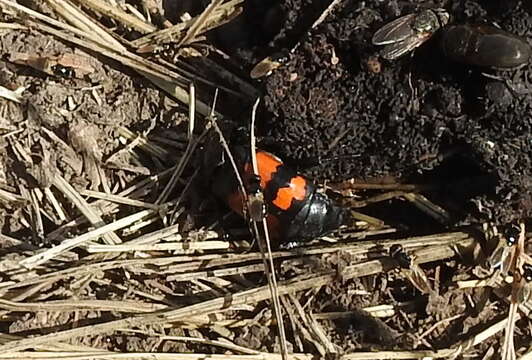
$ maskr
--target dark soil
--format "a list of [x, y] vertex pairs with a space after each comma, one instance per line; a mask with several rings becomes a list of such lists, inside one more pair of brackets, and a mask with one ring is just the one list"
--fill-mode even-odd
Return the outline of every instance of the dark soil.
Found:
[[[503, 223], [532, 215], [532, 106], [531, 63], [517, 70], [505, 72], [454, 63], [445, 58], [440, 49], [440, 33], [436, 35], [412, 54], [393, 61], [378, 59], [379, 48], [371, 44], [372, 35], [381, 26], [399, 16], [420, 10], [415, 4], [393, 1], [342, 2], [324, 22], [309, 33], [305, 31], [329, 2], [297, 0], [288, 0], [273, 3], [268, 11], [250, 4], [249, 27], [240, 27], [239, 32], [254, 34], [244, 48], [230, 49], [245, 58], [251, 66], [266, 56], [298, 46], [289, 58], [289, 62], [262, 81], [265, 93], [265, 124], [262, 129], [263, 145], [293, 163], [300, 165], [300, 170], [314, 177], [338, 180], [353, 178], [379, 183], [390, 177], [406, 182], [437, 184], [438, 189], [431, 196], [440, 203], [460, 209], [455, 220], [490, 220]], [[493, 23], [526, 39], [532, 37], [532, 15], [522, 2], [439, 2], [432, 7], [445, 7], [451, 14], [450, 23]], [[497, 76], [501, 80], [495, 80], [482, 73]], [[272, 22], [271, 17], [284, 20]]]

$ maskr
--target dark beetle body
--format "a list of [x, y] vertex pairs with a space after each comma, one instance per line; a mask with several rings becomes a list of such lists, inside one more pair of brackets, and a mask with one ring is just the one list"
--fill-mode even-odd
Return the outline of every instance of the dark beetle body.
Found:
[[60, 65], [61, 64], [57, 64], [53, 66], [52, 65], [51, 69], [55, 75], [60, 76], [66, 77], [67, 78], [71, 78], [75, 77], [75, 71], [73, 68]]
[[[277, 157], [265, 151], [257, 150], [257, 158], [260, 180], [260, 187], [264, 195], [264, 200], [266, 207], [266, 218], [269, 227], [270, 237], [280, 243], [294, 242], [315, 238], [337, 229], [343, 223], [344, 210], [336, 205], [325, 195], [316, 191], [316, 187], [308, 180], [287, 166]], [[230, 162], [226, 159], [216, 167], [213, 173], [212, 191], [218, 197], [226, 202], [232, 210], [245, 217], [244, 200], [239, 188], [237, 180]], [[236, 163], [245, 184], [254, 178], [251, 163], [249, 149], [242, 147], [236, 147], [232, 151]]]
[[443, 52], [451, 60], [472, 65], [497, 68], [514, 68], [523, 65], [529, 60], [531, 53], [531, 49], [528, 43], [524, 40], [512, 34], [492, 26], [482, 25], [453, 25], [443, 29], [442, 44]]

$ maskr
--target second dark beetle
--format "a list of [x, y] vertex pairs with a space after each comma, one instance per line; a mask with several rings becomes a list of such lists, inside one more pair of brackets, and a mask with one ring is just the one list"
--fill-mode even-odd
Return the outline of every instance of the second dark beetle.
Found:
[[512, 34], [492, 26], [482, 25], [453, 25], [447, 27], [443, 30], [442, 41], [442, 48], [445, 55], [451, 60], [467, 64], [488, 67], [507, 69], [516, 68], [528, 62], [532, 51], [529, 44], [524, 40]]

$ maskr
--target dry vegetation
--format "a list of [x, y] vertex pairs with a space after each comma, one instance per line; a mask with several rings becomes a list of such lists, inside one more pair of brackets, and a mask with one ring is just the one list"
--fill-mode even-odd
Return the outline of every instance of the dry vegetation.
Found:
[[[332, 239], [306, 247], [270, 253], [279, 278], [277, 286], [289, 355], [282, 355], [270, 286], [264, 276], [265, 263], [259, 250], [245, 248], [253, 240], [234, 242], [223, 239], [217, 223], [196, 221], [189, 205], [198, 173], [193, 160], [207, 132], [197, 125], [216, 118], [223, 104], [211, 107], [215, 90], [253, 102], [258, 91], [248, 82], [209, 60], [200, 63], [229, 84], [222, 85], [202, 69], [189, 65], [186, 59], [217, 51], [205, 38], [206, 32], [234, 19], [242, 10], [242, 0], [213, 0], [199, 15], [175, 24], [155, 25], [158, 6], [148, 0], [140, 2], [42, 0], [29, 7], [7, 0], [0, 0], [2, 49], [5, 61], [0, 87], [0, 325], [0, 359], [281, 359], [311, 359], [336, 354], [342, 359], [492, 358], [515, 358], [514, 348], [523, 359], [530, 359], [532, 295], [520, 269], [531, 260], [526, 253], [528, 235], [521, 224], [518, 244], [505, 251], [509, 268], [491, 272], [486, 259], [502, 238], [490, 224], [478, 224], [444, 233], [405, 238], [381, 220], [364, 214], [364, 207], [399, 198], [412, 203], [436, 222], [444, 222], [450, 214], [419, 193], [423, 188], [409, 184], [381, 186], [350, 184], [350, 190], [333, 189], [348, 198], [356, 222]], [[398, 243], [413, 259], [408, 269], [398, 269], [398, 262], [387, 251]], [[143, 54], [162, 48], [171, 43], [176, 61], [172, 63]], [[381, 193], [366, 197], [367, 188]]]

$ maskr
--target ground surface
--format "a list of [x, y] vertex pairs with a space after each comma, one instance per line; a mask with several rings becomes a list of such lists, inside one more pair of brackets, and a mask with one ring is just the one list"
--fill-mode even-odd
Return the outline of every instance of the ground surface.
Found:
[[[265, 95], [260, 109], [259, 143], [317, 181], [383, 184], [400, 189], [400, 184], [417, 184], [427, 198], [445, 209], [450, 218], [440, 221], [403, 200], [378, 202], [359, 210], [383, 221], [386, 226], [364, 223], [346, 232], [337, 252], [320, 242], [313, 256], [296, 249], [289, 255], [278, 255], [278, 275], [281, 280], [307, 280], [322, 274], [331, 277], [321, 285], [307, 287], [283, 299], [289, 346], [294, 352], [325, 353], [319, 336], [308, 332], [319, 324], [337, 352], [450, 348], [504, 318], [509, 308], [504, 298], [483, 288], [459, 289], [457, 281], [486, 278], [484, 259], [478, 260], [478, 246], [465, 256], [422, 265], [435, 291], [423, 293], [408, 280], [408, 271], [380, 269], [361, 278], [353, 274], [358, 264], [379, 257], [386, 263], [389, 244], [372, 246], [370, 252], [352, 248], [353, 241], [375, 233], [390, 240], [454, 230], [460, 225], [476, 239], [484, 239], [479, 223], [487, 220], [500, 224], [532, 217], [532, 93], [513, 94], [504, 80], [520, 91], [531, 88], [531, 63], [516, 71], [502, 72], [454, 64], [440, 55], [437, 35], [413, 54], [389, 63], [375, 58], [379, 49], [370, 44], [373, 32], [388, 21], [418, 8], [406, 2], [345, 1], [307, 36], [306, 31], [327, 5], [328, 1], [284, 0], [277, 2], [247, 1], [241, 18], [210, 34], [209, 39], [232, 58], [221, 64], [252, 83], [246, 76], [253, 65], [270, 54], [298, 46], [284, 66], [254, 84]], [[49, 169], [54, 169], [88, 200], [87, 190], [117, 193], [176, 164], [186, 145], [187, 106], [170, 99], [132, 69], [38, 31], [0, 30], [0, 85], [12, 89], [26, 87], [21, 105], [0, 98], [0, 189], [21, 195], [25, 199], [40, 199], [41, 224], [36, 223], [34, 209], [24, 201], [0, 202], [0, 236], [2, 267], [0, 332], [18, 336], [39, 335], [161, 310], [177, 308], [240, 292], [267, 283], [260, 269], [214, 274], [202, 270], [223, 270], [245, 265], [260, 267], [260, 255], [232, 249], [171, 254], [164, 251], [113, 253], [106, 258], [77, 248], [49, 266], [24, 272], [16, 264], [39, 248], [48, 248], [92, 228], [88, 223], [64, 226], [81, 212], [51, 185]], [[280, 348], [269, 302], [249, 302], [216, 313], [216, 320], [192, 318], [171, 327], [159, 323], [69, 339], [70, 344], [114, 351], [224, 353], [216, 346], [198, 344], [190, 338], [227, 340], [250, 349], [272, 352]], [[448, 9], [454, 22], [492, 22], [511, 32], [532, 40], [532, 10], [523, 7], [521, 2], [487, 2], [435, 3]], [[52, 54], [72, 53], [86, 58], [95, 71], [82, 79], [53, 76], [13, 63], [13, 53]], [[179, 236], [202, 239], [191, 231], [221, 217], [207, 191], [193, 187], [178, 215]], [[253, 98], [237, 99], [222, 93], [218, 109], [223, 115], [247, 123]], [[169, 225], [159, 219], [170, 210], [160, 208], [150, 224], [118, 233], [126, 242]], [[346, 204], [383, 193], [378, 191], [357, 192], [344, 184], [331, 186], [336, 199]], [[464, 357], [478, 358], [502, 348], [502, 332], [465, 352]], [[532, 337], [529, 318], [523, 315], [516, 329], [516, 350], [528, 352]], [[154, 204], [167, 180], [161, 177], [150, 189], [131, 197]], [[106, 223], [139, 211], [127, 204], [102, 213]], [[142, 133], [161, 150], [157, 155], [131, 146]], [[177, 22], [180, 11], [170, 4], [160, 4], [170, 21]], [[61, 219], [46, 192], [52, 190], [66, 215]], [[389, 305], [395, 312], [378, 315], [371, 306]], [[45, 277], [60, 270], [73, 272], [50, 281]], [[131, 40], [137, 33], [118, 27], [118, 33]], [[184, 170], [184, 180], [194, 173], [196, 161]], [[304, 319], [304, 312], [319, 314], [322, 320]], [[53, 307], [53, 301], [67, 301], [62, 312]], [[369, 71], [368, 62], [377, 61], [381, 71]], [[208, 104], [214, 91], [198, 94]], [[198, 4], [186, 9], [194, 15], [203, 9]], [[175, 341], [168, 336], [187, 336], [188, 342]], [[76, 305], [80, 300], [96, 301], [87, 306]], [[498, 76], [503, 80], [488, 79], [483, 72]], [[237, 218], [227, 222], [242, 225]]]
[[[390, 176], [413, 182], [437, 181], [446, 195], [438, 201], [457, 202], [462, 206], [469, 201], [468, 216], [504, 222], [531, 215], [532, 141], [532, 94], [513, 94], [503, 81], [509, 80], [516, 89], [530, 89], [530, 63], [518, 70], [504, 72], [454, 63], [442, 56], [439, 33], [411, 56], [406, 56], [395, 61], [387, 61], [376, 59], [379, 49], [371, 44], [372, 35], [384, 23], [416, 9], [415, 4], [371, 1], [341, 3], [336, 11], [307, 36], [300, 29], [308, 29], [309, 18], [314, 19], [324, 2], [294, 0], [281, 2], [273, 8], [286, 15], [277, 34], [254, 50], [253, 62], [273, 53], [291, 48], [301, 40], [287, 64], [264, 80], [265, 107], [268, 112], [265, 143], [295, 163], [303, 163], [302, 170], [312, 175], [336, 180], [355, 177], [379, 182]], [[495, 23], [507, 31], [529, 38], [532, 34], [532, 18], [528, 10], [513, 2], [498, 6], [496, 1], [478, 3], [470, 1], [461, 4], [455, 2], [434, 4], [446, 7], [451, 16], [451, 23]], [[377, 74], [369, 68], [373, 61], [378, 62], [380, 70]], [[500, 81], [486, 77], [483, 73], [501, 77]], [[265, 12], [267, 20], [274, 11]]]

